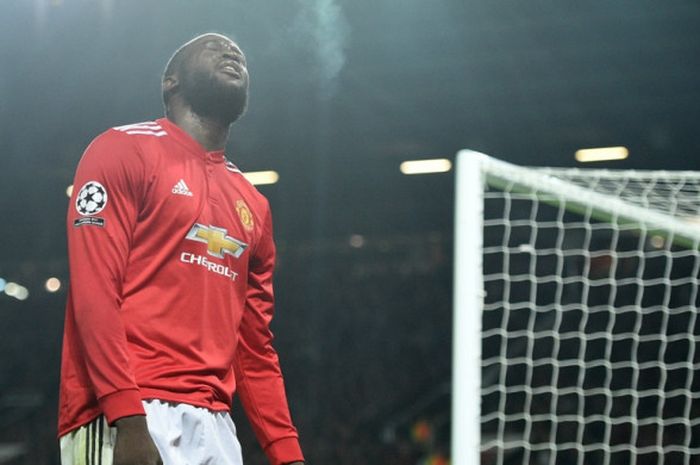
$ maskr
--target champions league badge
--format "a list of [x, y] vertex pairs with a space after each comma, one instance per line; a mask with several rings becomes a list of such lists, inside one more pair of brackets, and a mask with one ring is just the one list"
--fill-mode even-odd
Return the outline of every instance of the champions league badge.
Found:
[[80, 190], [76, 198], [75, 206], [78, 213], [84, 216], [92, 216], [102, 211], [106, 206], [108, 199], [107, 191], [99, 182], [93, 181], [88, 181]]

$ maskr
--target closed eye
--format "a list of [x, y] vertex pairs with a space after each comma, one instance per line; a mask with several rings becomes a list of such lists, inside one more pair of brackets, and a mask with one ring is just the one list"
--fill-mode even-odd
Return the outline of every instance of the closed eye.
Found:
[[241, 51], [236, 47], [226, 42], [219, 41], [215, 40], [205, 42], [204, 47], [209, 50], [216, 51], [224, 51], [224, 57], [234, 60], [237, 63], [246, 66], [246, 61]]

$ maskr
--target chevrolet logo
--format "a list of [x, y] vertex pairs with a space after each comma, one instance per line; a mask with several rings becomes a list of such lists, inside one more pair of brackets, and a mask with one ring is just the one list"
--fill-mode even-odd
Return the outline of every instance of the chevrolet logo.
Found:
[[224, 258], [224, 254], [229, 254], [238, 259], [249, 245], [227, 235], [226, 229], [220, 228], [213, 226], [208, 226], [196, 223], [193, 226], [186, 236], [187, 239], [207, 244], [207, 250], [208, 254], [218, 258]]

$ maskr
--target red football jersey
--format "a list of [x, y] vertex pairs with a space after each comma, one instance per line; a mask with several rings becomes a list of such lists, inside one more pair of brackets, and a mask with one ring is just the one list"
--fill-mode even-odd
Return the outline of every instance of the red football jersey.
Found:
[[273, 315], [272, 278], [275, 256], [269, 203], [225, 157], [223, 151], [208, 152], [177, 125], [165, 119], [113, 128], [93, 140], [78, 165], [67, 220], [69, 260], [71, 278], [64, 332], [59, 409], [59, 436], [104, 414], [110, 423], [123, 416], [145, 413], [140, 400], [153, 398], [204, 407], [216, 411], [229, 411], [233, 394], [236, 390], [264, 450], [273, 464], [302, 460], [297, 433], [290, 419], [278, 357], [273, 347], [269, 325]]

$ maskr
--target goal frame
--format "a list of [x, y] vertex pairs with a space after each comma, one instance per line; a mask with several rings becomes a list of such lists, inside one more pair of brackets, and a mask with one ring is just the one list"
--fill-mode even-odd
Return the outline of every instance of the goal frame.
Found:
[[[696, 250], [700, 249], [700, 226], [657, 211], [638, 206], [617, 197], [592, 191], [552, 176], [544, 168], [526, 168], [501, 161], [479, 152], [464, 149], [457, 153], [455, 173], [455, 210], [454, 241], [452, 398], [451, 464], [456, 465], [479, 465], [481, 450], [481, 334], [484, 297], [483, 258], [484, 193], [487, 185], [515, 192], [536, 192], [543, 202], [548, 203], [556, 196], [556, 202], [565, 201], [567, 210], [583, 214], [593, 219], [646, 230], [648, 234], [659, 235], [677, 245]], [[598, 171], [608, 176], [612, 175], [629, 178], [644, 177], [644, 171], [632, 171], [586, 170], [594, 174]], [[655, 172], [663, 175], [700, 177], [697, 172]]]

